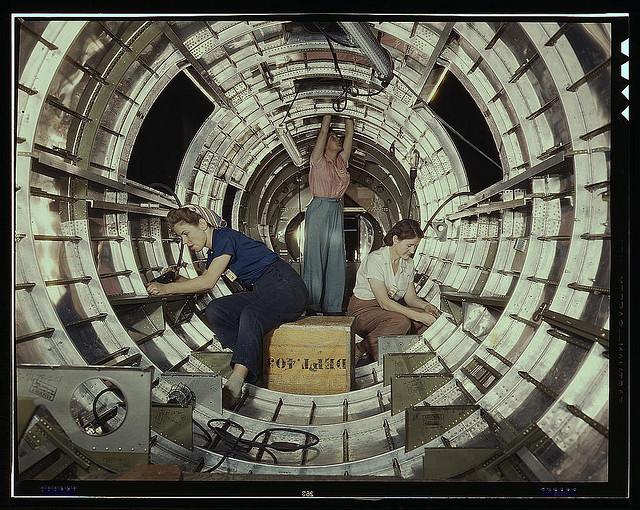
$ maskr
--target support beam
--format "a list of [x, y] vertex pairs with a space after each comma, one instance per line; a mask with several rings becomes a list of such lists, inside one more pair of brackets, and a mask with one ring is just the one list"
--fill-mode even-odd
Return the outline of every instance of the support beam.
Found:
[[[450, 36], [455, 22], [447, 22], [445, 25], [437, 43], [427, 62], [418, 86], [419, 91], [418, 96], [426, 101], [425, 95], [429, 76], [431, 73], [435, 64]], [[416, 104], [418, 101], [416, 98]], [[414, 108], [416, 105], [414, 102]]]
[[175, 31], [173, 26], [175, 22], [170, 22], [160, 21], [159, 24], [163, 32], [167, 37], [185, 57], [195, 72], [190, 74], [220, 106], [231, 110], [237, 113], [236, 109], [231, 103], [220, 86], [215, 83], [211, 78], [208, 72], [200, 62], [185, 45], [181, 38]]

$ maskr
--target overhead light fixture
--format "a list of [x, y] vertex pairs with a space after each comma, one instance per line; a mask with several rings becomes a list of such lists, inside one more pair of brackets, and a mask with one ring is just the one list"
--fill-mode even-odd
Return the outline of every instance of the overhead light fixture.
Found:
[[393, 62], [389, 54], [372, 33], [366, 23], [362, 22], [337, 22], [341, 27], [352, 39], [360, 48], [372, 65], [382, 83], [383, 88], [387, 86], [393, 77]]
[[276, 133], [278, 137], [292, 161], [297, 167], [301, 167], [305, 164], [302, 156], [296, 144], [288, 130], [283, 125], [276, 127]]

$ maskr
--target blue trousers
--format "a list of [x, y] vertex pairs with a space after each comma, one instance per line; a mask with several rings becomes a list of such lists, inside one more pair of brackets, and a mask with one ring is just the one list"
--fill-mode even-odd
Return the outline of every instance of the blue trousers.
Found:
[[264, 335], [281, 324], [298, 319], [306, 309], [308, 302], [308, 293], [303, 281], [295, 270], [284, 260], [278, 259], [268, 267], [261, 277], [254, 283], [252, 291], [232, 294], [215, 299], [208, 304], [205, 311], [209, 324], [223, 347], [233, 349], [231, 365], [239, 363], [247, 367], [249, 371], [246, 381], [250, 383], [255, 382], [262, 366], [262, 346]]
[[343, 213], [340, 200], [315, 196], [307, 208], [305, 215], [305, 238], [303, 268], [303, 279], [309, 291], [309, 303], [312, 308], [326, 312], [342, 312], [346, 274]]

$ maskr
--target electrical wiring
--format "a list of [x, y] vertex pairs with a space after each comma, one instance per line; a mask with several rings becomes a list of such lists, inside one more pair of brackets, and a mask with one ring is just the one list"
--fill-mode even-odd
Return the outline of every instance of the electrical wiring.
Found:
[[194, 425], [196, 425], [204, 434], [207, 439], [207, 444], [201, 448], [207, 449], [210, 448], [214, 440], [210, 433], [201, 425], [196, 420], [192, 420]]
[[98, 426], [102, 427], [106, 423], [103, 423], [101, 418], [97, 411], [97, 404], [100, 397], [104, 394], [110, 392], [114, 393], [123, 401], [121, 405], [126, 408], [126, 400], [125, 402], [121, 391], [117, 388], [113, 387], [107, 387], [99, 392], [94, 398], [92, 405], [92, 409], [95, 420]]
[[354, 44], [350, 44], [343, 41], [337, 39], [332, 36], [317, 23], [313, 21], [313, 23], [323, 34], [328, 39], [330, 39], [338, 44], [340, 44], [346, 47], [353, 48], [358, 48], [358, 46]]
[[[342, 81], [342, 93], [332, 103], [333, 109], [337, 112], [341, 112], [346, 109], [348, 97], [350, 95], [354, 97], [371, 97], [380, 94], [384, 89], [383, 87], [378, 91], [366, 94], [360, 93], [356, 86], [347, 82], [343, 75], [338, 63], [337, 55], [331, 43], [331, 39], [325, 34], [332, 56], [334, 62], [334, 66]], [[344, 105], [339, 104], [344, 100]]]
[[[247, 456], [252, 449], [256, 449], [260, 452], [268, 453], [274, 464], [278, 463], [277, 458], [274, 452], [293, 452], [310, 449], [319, 443], [319, 437], [307, 431], [285, 427], [273, 428], [268, 428], [256, 434], [251, 440], [243, 439], [245, 431], [241, 425], [229, 419], [214, 419], [208, 420], [207, 425], [213, 432], [218, 440], [229, 445], [229, 450], [225, 452], [220, 460], [212, 467], [202, 472], [213, 472], [232, 454], [243, 454]], [[281, 441], [268, 442], [272, 433], [283, 432], [289, 434], [299, 434], [305, 437], [304, 443]], [[238, 429], [240, 434], [235, 435], [227, 431], [231, 427]], [[214, 441], [212, 440], [208, 444], [206, 449], [210, 449]], [[220, 422], [222, 426], [213, 426], [215, 422]], [[266, 436], [263, 441], [257, 441], [262, 436]], [[257, 462], [257, 457], [252, 460]], [[199, 428], [203, 429], [199, 424]]]
[[[479, 153], [502, 171], [502, 166], [481, 150], [462, 135], [430, 108], [427, 110], [438, 120], [446, 127], [463, 141]], [[418, 102], [422, 104], [427, 109], [427, 104], [398, 74], [394, 72], [393, 74], [400, 82], [404, 84], [411, 93], [417, 98]]]
[[[456, 198], [460, 196], [470, 195], [474, 195], [474, 192], [463, 191], [461, 192], [457, 192], [449, 196], [435, 211], [428, 220], [422, 230], [424, 234], [432, 223], [435, 218], [440, 211], [451, 201]], [[421, 252], [417, 262], [415, 264], [415, 268], [419, 267], [421, 261], [424, 254], [424, 252]]]
[[[346, 109], [348, 97], [373, 97], [383, 92], [385, 87], [371, 93], [361, 93], [356, 85], [350, 84], [344, 77], [339, 65], [336, 52], [332, 44], [332, 41], [343, 46], [350, 48], [356, 48], [359, 46], [346, 43], [333, 37], [318, 24], [314, 22], [314, 25], [322, 32], [326, 39], [331, 52], [335, 68], [342, 82], [342, 93], [332, 101], [332, 107], [338, 114]], [[289, 116], [291, 109], [297, 98], [299, 90], [297, 90], [295, 95], [287, 110], [282, 122], [284, 122]]]
[[300, 89], [296, 90], [294, 97], [290, 104], [284, 117], [280, 125], [284, 124], [285, 119], [286, 120], [290, 113], [291, 109], [297, 98], [298, 96], [299, 90]]

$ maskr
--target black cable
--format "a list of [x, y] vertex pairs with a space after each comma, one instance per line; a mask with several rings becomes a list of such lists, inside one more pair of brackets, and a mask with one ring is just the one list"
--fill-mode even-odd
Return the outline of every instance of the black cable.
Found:
[[101, 427], [106, 424], [102, 422], [102, 420], [97, 411], [97, 404], [99, 399], [102, 395], [106, 393], [111, 392], [115, 393], [122, 401], [123, 399], [122, 405], [126, 407], [126, 403], [123, 396], [121, 391], [119, 388], [111, 387], [107, 387], [99, 392], [94, 398], [92, 405], [92, 409], [95, 420], [94, 421]]
[[[432, 223], [436, 216], [442, 209], [442, 208], [452, 200], [460, 196], [469, 195], [474, 195], [473, 192], [462, 191], [464, 192], [457, 192], [448, 197], [436, 210], [431, 216], [427, 222], [422, 230], [423, 234], [426, 234], [427, 229]], [[425, 252], [421, 252], [418, 260], [415, 264], [416, 269], [419, 265]]]
[[240, 440], [244, 434], [244, 429], [238, 424], [230, 420], [218, 419], [212, 419], [207, 422], [207, 426], [215, 432], [218, 437], [222, 440], [224, 436], [223, 432], [227, 432], [216, 427], [212, 427], [210, 423], [220, 421], [225, 423], [225, 425], [234, 425], [240, 429], [240, 435], [236, 437], [235, 441], [231, 448], [231, 450], [225, 453], [220, 460], [216, 465], [202, 472], [206, 473], [215, 471], [227, 458], [230, 454], [234, 452]]
[[339, 40], [330, 35], [330, 34], [321, 27], [318, 23], [314, 22], [313, 23], [325, 36], [325, 37], [330, 39], [337, 43], [350, 48], [358, 48], [358, 46], [354, 44], [350, 44]]
[[[339, 75], [342, 82], [342, 92], [337, 98], [333, 100], [332, 104], [333, 110], [339, 113], [345, 110], [347, 105], [348, 95], [349, 86], [343, 76], [340, 68], [338, 62], [337, 55], [335, 51], [331, 42], [330, 38], [325, 35], [326, 39], [331, 52], [334, 63], [334, 67]], [[344, 104], [342, 107], [340, 103], [344, 95]]]
[[285, 116], [282, 122], [284, 123], [284, 122], [289, 115], [291, 109], [293, 105], [297, 98], [299, 91], [299, 87], [298, 90], [296, 90], [294, 97], [288, 108]]
[[157, 188], [161, 188], [169, 192], [173, 197], [177, 203], [178, 207], [182, 208], [182, 204], [174, 190], [165, 184], [163, 183], [159, 183], [155, 182], [148, 185], [151, 187]]
[[436, 210], [429, 219], [426, 223], [425, 226], [422, 230], [424, 234], [435, 218], [436, 216], [442, 209], [445, 205], [455, 198], [466, 195], [474, 195], [474, 192], [463, 191], [461, 192], [457, 192], [448, 197]]
[[195, 420], [192, 420], [195, 425], [204, 433], [208, 441], [206, 445], [207, 446], [201, 447], [205, 449], [210, 449], [212, 442], [213, 444], [213, 439], [210, 433], [201, 425]]
[[[228, 419], [210, 419], [207, 425], [221, 441], [231, 445], [229, 451], [225, 452], [220, 461], [213, 467], [204, 472], [210, 472], [215, 471], [231, 454], [240, 452], [247, 455], [254, 448], [261, 452], [265, 452], [271, 456], [274, 464], [277, 464], [277, 457], [271, 450], [279, 452], [293, 452], [301, 450], [307, 450], [319, 444], [319, 437], [307, 431], [285, 427], [283, 428], [268, 428], [258, 433], [250, 440], [241, 438], [246, 431], [238, 424]], [[304, 444], [285, 441], [278, 441], [270, 443], [256, 440], [263, 435], [268, 437], [275, 432], [282, 432], [305, 435], [305, 440]], [[223, 422], [225, 427], [232, 426], [236, 427], [240, 430], [240, 434], [236, 436], [230, 433], [224, 428], [211, 426], [213, 422]]]
[[[502, 170], [502, 166], [495, 161], [472, 143], [468, 140], [437, 114], [433, 109], [429, 108], [430, 113], [463, 141], [487, 159], [501, 170]], [[394, 72], [393, 74], [399, 81], [403, 83], [412, 94], [416, 96], [417, 100], [425, 106], [425, 109], [429, 105], [396, 73]]]
[[[332, 106], [335, 111], [339, 113], [345, 110], [347, 105], [348, 96], [357, 97], [372, 97], [381, 93], [385, 87], [383, 87], [378, 91], [371, 93], [360, 93], [356, 85], [350, 84], [344, 77], [340, 68], [336, 52], [331, 43], [331, 39], [329, 35], [323, 31], [330, 49], [335, 68], [342, 82], [342, 93], [332, 102]], [[344, 101], [344, 105], [341, 107], [341, 101]]]

